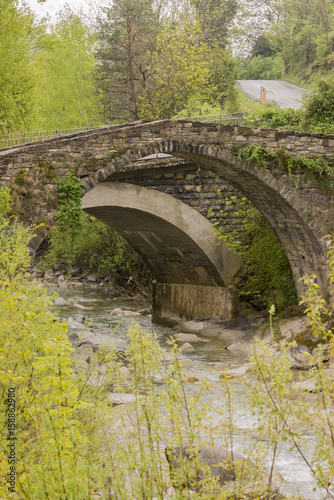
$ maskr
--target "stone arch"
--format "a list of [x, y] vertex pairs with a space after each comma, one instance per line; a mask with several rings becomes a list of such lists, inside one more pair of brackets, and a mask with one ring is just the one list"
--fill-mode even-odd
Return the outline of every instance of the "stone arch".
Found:
[[151, 270], [156, 280], [161, 283], [178, 283], [205, 286], [229, 286], [241, 266], [233, 253], [225, 244], [220, 242], [211, 223], [202, 215], [181, 201], [176, 199], [169, 195], [153, 189], [123, 182], [106, 182], [98, 184], [82, 198], [82, 209], [97, 218], [115, 230], [130, 243], [141, 256]]
[[280, 241], [287, 255], [294, 276], [297, 293], [301, 295], [305, 289], [300, 281], [304, 275], [316, 273], [319, 285], [322, 289], [326, 289], [328, 270], [326, 262], [325, 237], [326, 232], [321, 227], [321, 206], [319, 210], [319, 217], [315, 216], [312, 222], [308, 220], [309, 203], [304, 190], [298, 188], [298, 181], [289, 178], [288, 174], [275, 175], [270, 170], [258, 168], [256, 165], [243, 163], [238, 166], [236, 157], [223, 145], [205, 144], [199, 142], [176, 140], [165, 140], [151, 141], [138, 147], [126, 149], [124, 154], [109, 163], [93, 175], [86, 183], [84, 189], [85, 193], [100, 182], [111, 180], [114, 172], [126, 172], [130, 164], [147, 155], [155, 153], [166, 153], [197, 164], [209, 169], [230, 183], [250, 200], [254, 205], [267, 219]]

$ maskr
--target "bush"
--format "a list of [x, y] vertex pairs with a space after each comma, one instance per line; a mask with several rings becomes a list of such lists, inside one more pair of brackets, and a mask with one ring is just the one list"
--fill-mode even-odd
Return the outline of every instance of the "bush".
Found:
[[269, 128], [291, 130], [299, 130], [302, 119], [302, 112], [299, 110], [294, 110], [290, 108], [282, 109], [277, 106], [268, 106], [263, 108], [252, 113], [249, 113], [247, 119], [249, 126], [254, 127], [265, 128]]
[[308, 130], [315, 133], [317, 132], [326, 133], [334, 133], [334, 127], [333, 123], [334, 119], [334, 82], [331, 80], [328, 81], [324, 80], [320, 80], [317, 85], [316, 89], [314, 91], [307, 94], [304, 99], [304, 114], [303, 127]]
[[[278, 310], [296, 303], [297, 299], [295, 289], [294, 280], [290, 265], [284, 250], [273, 230], [265, 218], [247, 199], [243, 198], [239, 204], [239, 210], [233, 215], [239, 217], [242, 224], [242, 230], [235, 230], [231, 232], [224, 232], [224, 228], [219, 226], [221, 220], [213, 220], [219, 238], [225, 241], [239, 257], [243, 265], [242, 273], [237, 286], [240, 296], [249, 299], [260, 298], [265, 304], [273, 302]], [[236, 198], [226, 199], [226, 207], [235, 202]]]

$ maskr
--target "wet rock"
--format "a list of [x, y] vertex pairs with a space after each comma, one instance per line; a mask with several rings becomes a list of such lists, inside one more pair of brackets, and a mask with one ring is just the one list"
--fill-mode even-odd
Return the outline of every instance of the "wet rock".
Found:
[[195, 350], [195, 348], [191, 345], [192, 344], [186, 343], [184, 344], [179, 348], [180, 352], [194, 352]]
[[245, 333], [246, 332], [242, 330], [228, 329], [224, 329], [222, 332], [221, 329], [218, 338], [226, 345], [233, 343], [239, 342], [245, 338], [246, 337]]
[[251, 351], [251, 347], [249, 345], [242, 342], [238, 342], [233, 344], [232, 344], [226, 348], [226, 349], [234, 355], [237, 356], [249, 357]]
[[131, 317], [140, 316], [140, 313], [136, 311], [128, 309], [115, 308], [109, 313], [112, 315], [120, 316]]
[[205, 341], [196, 335], [194, 334], [181, 333], [177, 333], [176, 335], [175, 333], [175, 340], [179, 341], [184, 342], [192, 343], [205, 342]]
[[63, 275], [60, 275], [58, 278], [57, 282], [59, 287], [62, 288], [67, 288], [68, 286], [68, 285]]
[[138, 314], [142, 316], [147, 316], [151, 314], [152, 312], [151, 308], [144, 308], [146, 309], [142, 309], [138, 311]]
[[92, 310], [92, 308], [90, 307], [84, 306], [76, 302], [71, 302], [71, 305], [76, 308], [83, 310]]
[[55, 297], [54, 300], [54, 305], [58, 306], [67, 305], [68, 305], [68, 301], [61, 297]]

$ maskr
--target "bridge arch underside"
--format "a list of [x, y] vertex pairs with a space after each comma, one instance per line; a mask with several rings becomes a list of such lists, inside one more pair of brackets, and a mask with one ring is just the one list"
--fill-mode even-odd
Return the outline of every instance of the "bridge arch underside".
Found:
[[235, 294], [230, 292], [227, 287], [233, 280], [240, 267], [237, 257], [224, 245], [218, 245], [219, 241], [210, 222], [191, 207], [167, 194], [149, 188], [122, 182], [105, 182], [97, 185], [83, 197], [82, 208], [89, 214], [97, 218], [116, 231], [132, 245], [150, 269], [156, 281], [153, 292], [153, 301], [154, 321], [173, 323], [181, 318], [195, 318], [202, 319], [216, 315], [229, 319], [236, 313], [237, 305]]
[[[301, 296], [305, 291], [304, 285], [301, 280], [305, 275], [316, 274], [318, 284], [322, 290], [326, 290], [328, 283], [328, 270], [325, 239], [327, 231], [322, 229], [329, 222], [322, 217], [328, 197], [319, 198], [319, 189], [310, 186], [300, 190], [290, 179], [288, 175], [275, 175], [267, 169], [261, 169], [251, 164], [243, 163], [239, 166], [235, 156], [221, 145], [217, 146], [212, 144], [195, 144], [188, 142], [174, 140], [172, 141], [163, 141], [143, 147], [132, 155], [138, 157], [157, 152], [168, 153], [183, 160], [194, 163], [210, 170], [223, 179], [229, 182], [241, 193], [246, 196], [267, 219], [280, 241], [287, 255], [294, 277], [297, 294]], [[117, 166], [105, 169], [99, 180], [111, 180], [113, 173], [127, 171], [126, 162], [118, 162]], [[311, 221], [309, 215], [310, 209], [314, 215]], [[315, 193], [315, 202], [312, 198], [312, 192]]]

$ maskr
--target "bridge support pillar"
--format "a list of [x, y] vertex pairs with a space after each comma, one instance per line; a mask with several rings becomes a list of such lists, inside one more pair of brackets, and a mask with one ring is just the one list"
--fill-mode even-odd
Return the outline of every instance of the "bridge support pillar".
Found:
[[197, 320], [209, 319], [213, 316], [218, 316], [225, 320], [229, 320], [237, 315], [239, 302], [237, 293], [230, 291], [227, 287], [213, 286], [207, 286], [191, 284], [159, 283], [153, 283], [153, 322], [173, 325], [182, 320], [194, 319]]

